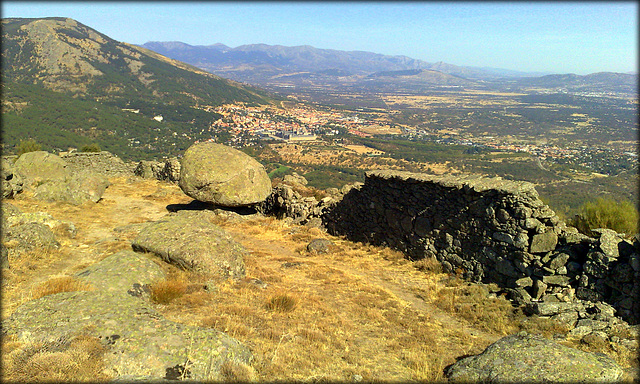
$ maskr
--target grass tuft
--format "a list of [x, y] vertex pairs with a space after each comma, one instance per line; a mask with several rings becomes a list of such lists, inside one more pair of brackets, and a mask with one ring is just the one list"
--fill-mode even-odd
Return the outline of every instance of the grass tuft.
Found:
[[153, 302], [160, 304], [167, 304], [182, 296], [187, 292], [188, 284], [181, 277], [176, 277], [158, 281], [150, 285], [150, 297]]
[[63, 292], [86, 291], [91, 290], [92, 286], [73, 277], [69, 276], [65, 276], [63, 277], [55, 278], [48, 280], [34, 288], [32, 292], [32, 299], [37, 299], [46, 296]]
[[273, 296], [267, 301], [266, 306], [268, 310], [280, 312], [289, 312], [294, 310], [297, 304], [297, 299], [294, 297], [287, 294], [278, 294]]

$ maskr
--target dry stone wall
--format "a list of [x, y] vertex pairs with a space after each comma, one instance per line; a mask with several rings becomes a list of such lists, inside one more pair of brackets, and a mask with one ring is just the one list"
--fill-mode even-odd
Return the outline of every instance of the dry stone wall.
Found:
[[640, 319], [640, 308], [634, 300], [640, 292], [640, 249], [637, 239], [633, 242], [625, 240], [614, 231], [601, 230], [597, 239], [579, 234], [574, 228], [566, 226], [551, 209], [540, 200], [532, 183], [473, 176], [440, 176], [394, 171], [373, 171], [367, 173], [364, 185], [353, 189], [321, 217], [325, 226], [331, 234], [344, 235], [353, 240], [388, 246], [402, 251], [414, 260], [432, 256], [440, 261], [446, 271], [459, 273], [468, 280], [487, 283], [496, 283], [507, 290], [513, 300], [524, 305], [542, 303], [607, 302], [615, 308], [618, 316], [634, 324]]

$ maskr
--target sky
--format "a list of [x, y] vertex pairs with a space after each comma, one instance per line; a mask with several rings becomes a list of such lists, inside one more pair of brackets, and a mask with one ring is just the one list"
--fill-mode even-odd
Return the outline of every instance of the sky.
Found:
[[440, 61], [461, 66], [488, 67], [530, 72], [586, 74], [605, 71], [638, 73], [638, 2], [401, 2], [268, 2], [169, 2], [165, 1], [125, 2], [58, 2], [2, 1], [2, 17], [70, 17], [118, 41], [139, 44], [151, 41], [179, 41], [192, 45], [206, 45], [221, 43], [231, 47], [259, 43], [288, 46], [309, 45], [318, 48], [352, 51], [357, 50], [392, 55], [402, 55], [432, 63]]

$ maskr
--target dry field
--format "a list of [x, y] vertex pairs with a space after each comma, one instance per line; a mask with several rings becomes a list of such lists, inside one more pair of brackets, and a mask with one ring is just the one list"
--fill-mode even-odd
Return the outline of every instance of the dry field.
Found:
[[[367, 170], [376, 169], [407, 170], [415, 172], [431, 172], [437, 174], [460, 172], [450, 167], [447, 163], [427, 163], [411, 162], [401, 159], [395, 159], [384, 156], [384, 152], [378, 151], [359, 145], [331, 146], [320, 143], [288, 144], [271, 144], [270, 148], [278, 154], [283, 162], [289, 164], [312, 165], [326, 165]], [[367, 155], [381, 153], [381, 156], [372, 157]]]
[[[491, 293], [496, 287], [470, 285], [453, 276], [441, 273], [438, 264], [430, 260], [411, 262], [395, 251], [330, 236], [318, 229], [293, 225], [287, 221], [256, 215], [246, 216], [219, 214], [217, 222], [247, 249], [245, 280], [221, 282], [213, 292], [195, 288], [198, 277], [164, 264], [169, 277], [152, 285], [152, 297], [159, 312], [172, 321], [212, 328], [225, 332], [247, 345], [255, 356], [250, 368], [229, 367], [225, 373], [229, 380], [244, 381], [441, 381], [444, 368], [460, 357], [478, 353], [500, 337], [522, 330], [551, 337], [565, 331], [555, 323], [533, 318], [527, 320], [504, 299]], [[136, 231], [126, 231], [127, 225], [156, 220], [167, 213], [167, 205], [191, 202], [175, 185], [134, 178], [115, 178], [99, 203], [80, 207], [32, 201], [27, 195], [11, 202], [25, 212], [48, 211], [55, 219], [72, 222], [79, 231], [75, 237], [60, 235], [61, 249], [38, 252], [10, 260], [11, 268], [3, 270], [2, 315], [8, 317], [19, 304], [45, 295], [68, 290], [90, 289], [70, 277], [81, 269], [119, 250], [129, 248]], [[103, 372], [100, 357], [105, 351], [93, 338], [80, 337], [63, 346], [25, 345], [3, 338], [2, 350], [5, 361], [4, 377], [29, 381], [93, 381], [110, 379]], [[333, 245], [331, 254], [314, 254], [307, 251], [306, 244], [317, 238], [332, 240]], [[611, 355], [626, 367], [632, 359], [603, 346], [600, 351]]]

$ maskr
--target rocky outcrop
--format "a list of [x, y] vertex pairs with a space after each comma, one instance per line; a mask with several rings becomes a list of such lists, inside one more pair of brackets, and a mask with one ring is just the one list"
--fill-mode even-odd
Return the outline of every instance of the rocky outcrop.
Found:
[[80, 205], [89, 202], [97, 203], [100, 200], [106, 189], [110, 184], [108, 180], [105, 176], [95, 173], [82, 172], [74, 174], [66, 179], [52, 180], [36, 187], [34, 193], [34, 198], [43, 201], [53, 201], [62, 202], [75, 205]]
[[180, 180], [180, 172], [181, 166], [180, 161], [176, 158], [170, 158], [163, 162], [149, 161], [140, 161], [134, 170], [134, 174], [141, 177], [154, 179], [176, 183]]
[[57, 249], [60, 245], [51, 229], [47, 226], [43, 224], [35, 222], [30, 222], [12, 226], [8, 228], [3, 237], [3, 241], [7, 249], [9, 257], [37, 250]]
[[271, 192], [271, 182], [263, 166], [251, 157], [235, 149], [211, 142], [205, 142], [192, 145], [185, 153], [181, 162], [179, 186], [185, 194], [197, 200], [222, 206], [233, 207], [245, 206], [262, 202]]
[[121, 158], [107, 151], [99, 152], [77, 152], [61, 154], [60, 156], [67, 164], [69, 169], [73, 172], [81, 172], [85, 170], [90, 169], [92, 173], [102, 175], [108, 177], [129, 176], [133, 173], [134, 165], [129, 163], [125, 163]]
[[15, 172], [19, 173], [24, 179], [25, 186], [36, 186], [49, 181], [62, 180], [66, 180], [71, 176], [71, 172], [66, 162], [58, 156], [44, 151], [35, 151], [22, 154], [17, 159], [14, 164]]
[[565, 225], [548, 206], [541, 202], [532, 184], [475, 176], [440, 176], [391, 171], [375, 171], [367, 173], [364, 185], [353, 189], [337, 204], [323, 215], [323, 221], [331, 234], [347, 236], [353, 240], [389, 246], [402, 251], [413, 259], [435, 257], [447, 272], [458, 273], [470, 281], [495, 283], [506, 289], [519, 304], [535, 301], [551, 302], [604, 301], [614, 306], [617, 315], [635, 324], [640, 320], [640, 306], [632, 299], [640, 294], [640, 243], [625, 240], [611, 231], [601, 230], [598, 238], [590, 238]]
[[96, 289], [102, 292], [116, 292], [127, 293], [133, 296], [140, 296], [149, 291], [149, 285], [165, 277], [165, 274], [161, 267], [148, 258], [138, 253], [131, 251], [122, 251], [111, 255], [77, 273], [75, 276], [81, 280], [86, 282]]
[[133, 241], [132, 244], [135, 250], [140, 251], [152, 252], [166, 262], [177, 266], [185, 270], [189, 270], [219, 278], [227, 278], [240, 279], [245, 276], [244, 256], [245, 252], [244, 248], [219, 227], [212, 223], [216, 216], [213, 211], [179, 211], [168, 215], [158, 221], [147, 224]]
[[3, 266], [10, 267], [9, 261], [22, 255], [29, 252], [40, 251], [46, 252], [49, 249], [57, 249], [60, 245], [56, 236], [76, 237], [76, 229], [73, 223], [57, 220], [47, 213], [43, 212], [24, 213], [19, 209], [6, 201], [2, 201], [2, 254]]
[[251, 359], [251, 352], [236, 340], [219, 331], [171, 322], [160, 315], [149, 302], [139, 296], [139, 289], [163, 274], [158, 266], [141, 255], [125, 251], [113, 255], [78, 273], [78, 277], [92, 284], [96, 288], [92, 291], [58, 293], [27, 302], [15, 310], [11, 316], [3, 321], [3, 332], [24, 343], [55, 342], [81, 334], [86, 334], [100, 338], [108, 349], [104, 359], [109, 374], [119, 380], [127, 381], [142, 377], [148, 380], [180, 379], [210, 381], [220, 381], [224, 379], [220, 368], [227, 362], [248, 364]]
[[[98, 202], [109, 184], [107, 177], [103, 174], [89, 170], [85, 167], [79, 166], [71, 167], [60, 157], [44, 151], [37, 151], [23, 154], [16, 160], [15, 170], [24, 180], [24, 187], [34, 192], [34, 198], [38, 200], [62, 202], [76, 205], [80, 205], [86, 202]], [[111, 158], [107, 152], [105, 156]], [[71, 157], [76, 159], [81, 157]]]
[[514, 383], [551, 382], [617, 382], [623, 374], [622, 368], [616, 364], [614, 360], [602, 354], [590, 353], [567, 347], [545, 339], [541, 337], [521, 333], [503, 338], [492, 344], [481, 354], [461, 359], [446, 370], [446, 375], [452, 382], [498, 382], [503, 383], [510, 382]]
[[23, 181], [21, 176], [15, 172], [13, 164], [10, 160], [3, 158], [2, 157], [2, 161], [0, 171], [0, 177], [2, 181], [1, 187], [2, 189], [2, 199], [11, 198], [23, 191]]

